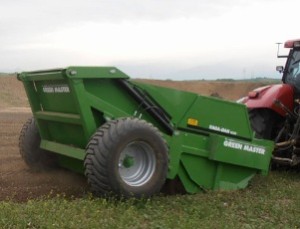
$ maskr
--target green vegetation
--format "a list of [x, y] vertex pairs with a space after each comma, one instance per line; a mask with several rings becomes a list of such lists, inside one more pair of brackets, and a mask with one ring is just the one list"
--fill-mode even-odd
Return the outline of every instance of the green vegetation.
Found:
[[300, 228], [300, 214], [300, 177], [297, 171], [277, 171], [272, 173], [267, 177], [257, 176], [249, 187], [243, 190], [227, 192], [223, 191], [191, 195], [160, 196], [147, 200], [132, 200], [122, 201], [88, 197], [78, 199], [59, 196], [53, 198], [47, 197], [37, 200], [30, 200], [26, 203], [15, 203], [11, 201], [0, 202], [0, 228]]

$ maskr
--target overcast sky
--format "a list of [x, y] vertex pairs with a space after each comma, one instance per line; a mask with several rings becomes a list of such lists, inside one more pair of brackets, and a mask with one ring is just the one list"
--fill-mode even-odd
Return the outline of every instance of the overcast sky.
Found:
[[[275, 42], [283, 42], [289, 39], [300, 38], [300, 30], [298, 26], [300, 4], [300, 0], [233, 0], [229, 1], [219, 0], [86, 0], [53, 0], [49, 1], [33, 0], [0, 0], [0, 71], [17, 71], [64, 67], [71, 65], [116, 66], [132, 77], [171, 79], [197, 79], [228, 78], [271, 77], [281, 77], [275, 71], [275, 66], [284, 63], [276, 58], [277, 48]], [[282, 48], [282, 53], [287, 52]]]

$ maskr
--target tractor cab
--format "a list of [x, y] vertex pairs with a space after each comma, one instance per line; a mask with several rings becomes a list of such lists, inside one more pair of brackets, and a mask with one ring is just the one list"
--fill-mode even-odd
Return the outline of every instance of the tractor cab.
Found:
[[287, 58], [286, 64], [284, 68], [282, 67], [284, 66], [278, 66], [277, 65], [276, 70], [280, 72], [283, 72], [283, 76], [282, 79], [283, 83], [291, 85], [294, 89], [297, 94], [299, 94], [300, 92], [300, 39], [296, 39], [298, 40], [290, 40], [286, 42], [285, 41], [284, 47], [286, 48], [290, 48], [290, 53], [286, 56], [282, 56], [278, 55], [278, 58]]

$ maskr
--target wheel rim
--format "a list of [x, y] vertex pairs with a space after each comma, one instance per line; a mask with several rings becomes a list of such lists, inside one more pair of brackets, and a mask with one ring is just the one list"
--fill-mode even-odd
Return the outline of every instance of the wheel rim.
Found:
[[156, 160], [154, 152], [152, 148], [148, 143], [141, 141], [136, 141], [128, 144], [123, 150], [120, 154], [118, 166], [119, 168], [119, 173], [122, 180], [127, 184], [131, 186], [141, 186], [150, 180], [155, 170], [156, 164]]

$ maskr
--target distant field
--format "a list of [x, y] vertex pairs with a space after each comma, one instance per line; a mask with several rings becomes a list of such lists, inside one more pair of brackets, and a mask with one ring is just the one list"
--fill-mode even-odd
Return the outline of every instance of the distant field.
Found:
[[[137, 81], [145, 82], [151, 84], [174, 88], [181, 90], [189, 91], [203, 95], [217, 95], [225, 99], [231, 100], [235, 100], [247, 94], [247, 92], [257, 87], [271, 83], [267, 81], [252, 82], [236, 81], [205, 81], [201, 80], [197, 81], [175, 81], [167, 80], [163, 81], [159, 80], [155, 80], [137, 79]], [[0, 108], [9, 107], [24, 107], [29, 106], [25, 91], [21, 82], [17, 80], [15, 75], [1, 75], [0, 80]]]
[[20, 107], [29, 106], [27, 97], [23, 87], [22, 83], [16, 79], [16, 75], [12, 75], [8, 76], [4, 76], [0, 77], [0, 108], [11, 107]]
[[201, 80], [197, 81], [175, 81], [167, 80], [163, 81], [159, 80], [149, 80], [141, 79], [137, 81], [145, 82], [151, 84], [167, 87], [173, 88], [181, 90], [193, 92], [198, 94], [207, 96], [214, 95], [218, 95], [222, 98], [230, 100], [236, 100], [246, 95], [250, 91], [255, 88], [269, 84], [268, 82], [263, 81], [255, 82], [233, 81], [205, 81]]

